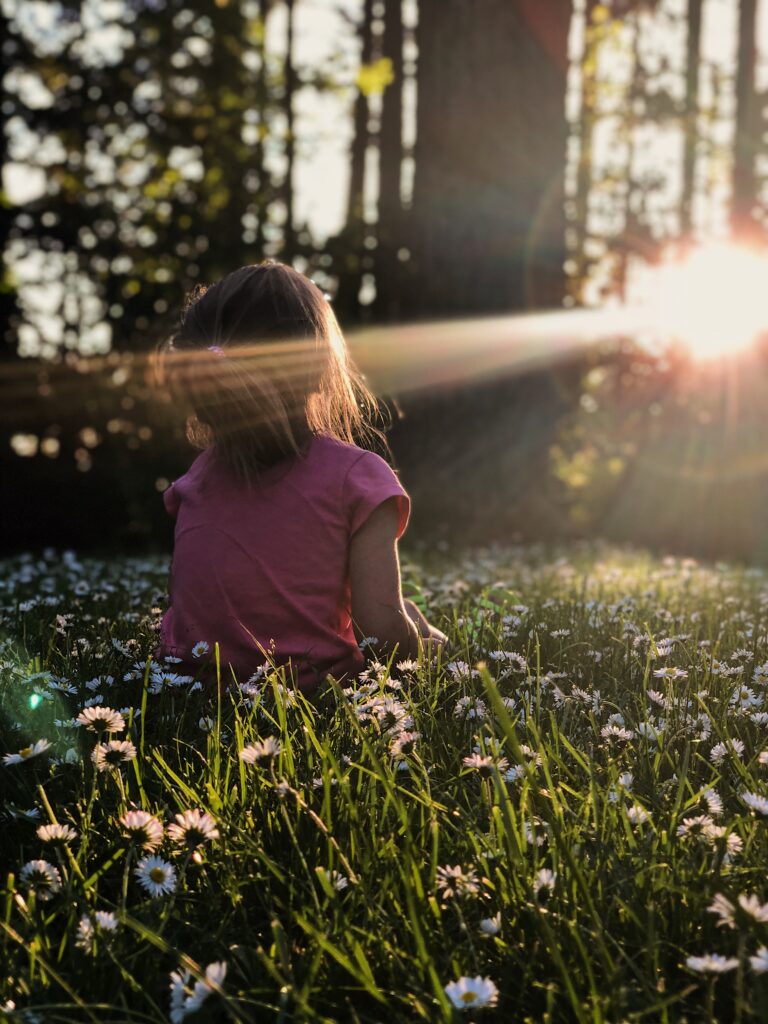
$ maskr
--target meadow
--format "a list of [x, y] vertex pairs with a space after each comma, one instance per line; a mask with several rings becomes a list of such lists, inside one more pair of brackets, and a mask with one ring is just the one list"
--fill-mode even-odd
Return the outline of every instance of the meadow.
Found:
[[[768, 572], [668, 558], [599, 545], [563, 547], [488, 547], [450, 557], [426, 553], [403, 560], [404, 589], [450, 637], [451, 647], [431, 661], [372, 663], [355, 687], [329, 686], [313, 703], [290, 689], [283, 673], [267, 667], [212, 694], [151, 657], [164, 604], [168, 562], [164, 557], [100, 560], [52, 550], [5, 560], [0, 571], [0, 791], [0, 1005], [4, 1019], [29, 1022], [448, 1022], [754, 1021], [768, 1019], [768, 701]], [[211, 638], [200, 637], [200, 664], [217, 654]]]

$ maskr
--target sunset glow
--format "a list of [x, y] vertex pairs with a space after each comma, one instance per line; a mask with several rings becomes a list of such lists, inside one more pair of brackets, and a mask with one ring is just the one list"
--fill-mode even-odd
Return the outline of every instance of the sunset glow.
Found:
[[693, 251], [684, 261], [668, 262], [650, 272], [641, 302], [643, 320], [647, 320], [650, 329], [685, 344], [694, 358], [701, 360], [717, 359], [747, 349], [768, 327], [768, 255], [734, 245], [714, 244]]

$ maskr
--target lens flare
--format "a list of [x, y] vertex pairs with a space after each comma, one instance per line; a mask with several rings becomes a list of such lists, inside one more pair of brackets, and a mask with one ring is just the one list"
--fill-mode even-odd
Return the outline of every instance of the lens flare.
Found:
[[758, 251], [731, 244], [712, 244], [695, 250], [683, 260], [669, 261], [649, 271], [644, 282], [638, 289], [638, 317], [652, 331], [678, 340], [686, 346], [694, 358], [701, 361], [717, 359], [743, 351], [768, 329], [768, 302], [765, 297], [768, 280], [768, 256]]

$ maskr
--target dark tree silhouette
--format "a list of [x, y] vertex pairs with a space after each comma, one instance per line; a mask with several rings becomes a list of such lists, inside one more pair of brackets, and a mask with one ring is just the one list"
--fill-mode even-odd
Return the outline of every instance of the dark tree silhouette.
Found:
[[483, 5], [482, 16], [463, 0], [420, 0], [417, 39], [419, 49], [416, 160], [413, 206], [407, 229], [407, 245], [412, 255], [402, 308], [403, 314], [418, 316], [560, 305], [563, 293], [564, 230], [563, 185], [567, 130], [564, 99], [571, 3], [567, 0], [494, 0]]
[[701, 48], [703, 0], [688, 0], [687, 11], [686, 68], [684, 118], [684, 150], [680, 218], [680, 235], [685, 240], [690, 236], [692, 224], [692, 208], [694, 189], [696, 157], [698, 141], [699, 89], [701, 61]]
[[756, 152], [760, 148], [759, 125], [755, 84], [757, 0], [740, 0], [738, 28], [738, 58], [736, 80], [736, 116], [733, 173], [733, 193], [731, 215], [732, 230], [735, 237], [748, 241], [758, 234], [758, 226], [752, 214], [756, 205]]
[[385, 23], [382, 44], [383, 56], [392, 62], [393, 80], [384, 91], [379, 142], [379, 191], [376, 257], [375, 261], [376, 297], [373, 312], [376, 320], [393, 321], [400, 318], [400, 269], [402, 265], [398, 255], [404, 235], [403, 213], [401, 199], [401, 174], [403, 155], [402, 135], [403, 127], [403, 32], [402, 5], [400, 0], [393, 0], [386, 6]]

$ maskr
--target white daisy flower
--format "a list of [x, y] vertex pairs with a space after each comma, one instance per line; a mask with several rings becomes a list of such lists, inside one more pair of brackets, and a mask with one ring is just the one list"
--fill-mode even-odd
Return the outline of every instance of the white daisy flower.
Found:
[[723, 805], [722, 800], [718, 793], [713, 788], [709, 788], [702, 793], [709, 812], [714, 817], [721, 815], [723, 812]]
[[499, 912], [492, 917], [485, 918], [480, 921], [479, 927], [482, 934], [490, 937], [499, 934], [501, 927], [501, 913]]
[[129, 741], [111, 740], [105, 743], [97, 744], [91, 755], [97, 770], [101, 772], [118, 770], [121, 764], [125, 763], [135, 758], [137, 752], [135, 746]]
[[764, 815], [768, 816], [768, 799], [759, 795], [748, 791], [744, 791], [740, 795], [743, 802], [754, 811]]
[[622, 741], [628, 741], [632, 739], [634, 735], [633, 731], [626, 729], [621, 726], [614, 724], [610, 724], [602, 727], [600, 734], [605, 739], [614, 739]]
[[198, 658], [206, 654], [210, 651], [210, 644], [205, 641], [199, 641], [192, 647], [191, 652], [193, 657]]
[[722, 973], [735, 969], [738, 965], [738, 959], [734, 958], [727, 958], [718, 954], [708, 954], [701, 957], [690, 956], [686, 960], [686, 966], [692, 970], [701, 973]]
[[456, 981], [445, 986], [444, 991], [456, 1009], [463, 1010], [476, 1009], [496, 1006], [498, 999], [498, 989], [490, 978], [478, 976], [472, 978], [463, 976]]
[[282, 748], [280, 740], [276, 737], [270, 736], [262, 741], [258, 741], [243, 748], [240, 752], [240, 759], [249, 764], [254, 764], [259, 761], [266, 760], [270, 760], [278, 756], [281, 752]]
[[641, 805], [635, 804], [627, 808], [626, 813], [629, 821], [632, 825], [647, 823], [650, 819], [650, 815]]
[[140, 843], [143, 848], [151, 851], [161, 844], [164, 832], [162, 823], [154, 816], [143, 810], [132, 810], [123, 814], [119, 821], [123, 828], [130, 834], [131, 838]]
[[58, 869], [45, 860], [40, 859], [28, 861], [21, 869], [20, 874], [21, 882], [33, 890], [41, 901], [46, 901], [50, 899], [61, 890], [61, 876]]
[[210, 814], [199, 809], [190, 809], [175, 815], [176, 822], [168, 827], [168, 835], [175, 844], [182, 846], [195, 847], [205, 842], [219, 838], [219, 833], [214, 820]]
[[323, 869], [323, 874], [330, 887], [336, 891], [340, 892], [347, 888], [349, 884], [348, 878], [336, 870], [331, 870]]
[[176, 872], [172, 864], [155, 855], [148, 855], [138, 862], [134, 872], [139, 882], [151, 896], [158, 897], [173, 891], [176, 886]]
[[[715, 745], [710, 752], [710, 760], [715, 764], [721, 764], [729, 753], [729, 745], [722, 742]], [[730, 745], [734, 754], [740, 758], [743, 754], [745, 746], [741, 740], [734, 738], [729, 741]]]
[[677, 836], [683, 838], [693, 835], [693, 836], [705, 834], [714, 823], [713, 819], [708, 815], [699, 815], [685, 818], [677, 828]]
[[25, 762], [44, 753], [50, 748], [51, 744], [47, 739], [40, 739], [33, 744], [24, 748], [17, 753], [9, 753], [3, 756], [3, 763], [6, 765], [12, 765]]
[[114, 913], [101, 911], [97, 911], [93, 916], [83, 915], [78, 924], [75, 945], [89, 954], [93, 953], [94, 943], [101, 932], [107, 936], [115, 931], [118, 925], [118, 919]]
[[543, 868], [538, 871], [533, 883], [533, 887], [534, 893], [538, 894], [543, 889], [552, 891], [555, 885], [557, 874], [549, 869]]
[[75, 829], [68, 825], [54, 824], [40, 825], [36, 831], [38, 836], [43, 842], [60, 843], [65, 843], [73, 840], [77, 837], [77, 833]]
[[186, 969], [172, 972], [170, 976], [171, 1000], [170, 1019], [172, 1024], [180, 1024], [189, 1015], [197, 1011], [205, 1000], [214, 992], [220, 992], [227, 972], [227, 963], [222, 961], [207, 965], [203, 979], [195, 982], [190, 987], [191, 973]]
[[757, 973], [765, 973], [768, 969], [768, 948], [761, 946], [758, 949], [755, 955], [751, 955], [749, 958], [752, 969]]
[[750, 918], [759, 923], [768, 923], [768, 904], [761, 904], [757, 896], [753, 894], [745, 895], [743, 894], [738, 896], [738, 903], [741, 908]]
[[446, 898], [455, 896], [475, 895], [480, 891], [480, 887], [476, 872], [471, 868], [466, 871], [458, 865], [453, 866], [442, 866], [437, 868], [436, 885], [437, 889], [442, 891], [442, 895]]
[[504, 772], [509, 766], [508, 759], [504, 757], [496, 758], [491, 756], [474, 753], [463, 758], [463, 763], [466, 767], [477, 771], [482, 777], [489, 777], [495, 772]]
[[735, 905], [721, 893], [717, 893], [711, 905], [707, 908], [708, 912], [718, 915], [719, 919], [717, 923], [718, 927], [725, 926], [735, 928]]
[[76, 718], [77, 722], [91, 731], [99, 733], [119, 733], [125, 729], [125, 721], [119, 712], [109, 707], [90, 706], [83, 709]]
[[415, 751], [417, 741], [422, 737], [419, 732], [404, 730], [395, 735], [390, 744], [390, 753], [393, 758], [398, 758], [404, 755], [413, 754]]

